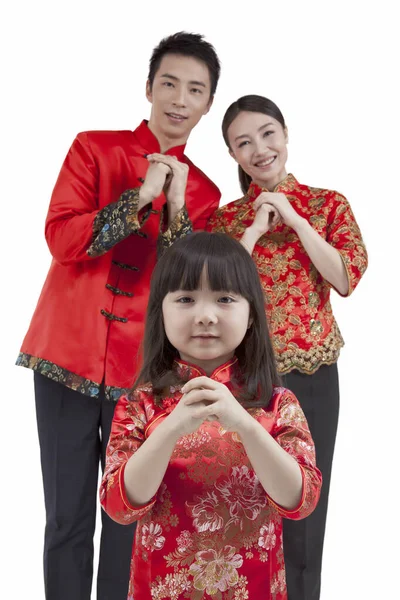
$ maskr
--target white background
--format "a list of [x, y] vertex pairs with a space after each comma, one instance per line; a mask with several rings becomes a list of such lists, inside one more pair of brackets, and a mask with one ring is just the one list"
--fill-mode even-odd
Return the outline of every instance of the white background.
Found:
[[339, 362], [341, 386], [341, 411], [333, 473], [324, 558], [322, 600], [398, 598], [398, 477], [399, 393], [395, 375], [399, 366], [397, 273], [398, 223], [399, 99], [396, 88], [399, 70], [399, 51], [394, 2], [320, 1], [272, 2], [136, 1], [25, 2], [14, 2], [1, 17], [2, 71], [1, 179], [2, 301], [1, 324], [2, 406], [1, 548], [3, 574], [0, 579], [0, 596], [11, 599], [44, 597], [42, 580], [43, 498], [31, 371], [13, 366], [51, 261], [43, 233], [49, 198], [65, 154], [78, 131], [92, 129], [134, 129], [150, 112], [144, 94], [149, 56], [161, 38], [182, 29], [205, 34], [220, 56], [223, 68], [214, 106], [192, 134], [187, 147], [188, 156], [215, 181], [222, 191], [222, 204], [240, 196], [235, 164], [226, 151], [219, 128], [227, 106], [242, 94], [264, 94], [279, 105], [289, 126], [289, 168], [302, 183], [339, 190], [350, 200], [371, 256], [368, 271], [350, 299], [332, 298], [334, 310], [346, 343]]

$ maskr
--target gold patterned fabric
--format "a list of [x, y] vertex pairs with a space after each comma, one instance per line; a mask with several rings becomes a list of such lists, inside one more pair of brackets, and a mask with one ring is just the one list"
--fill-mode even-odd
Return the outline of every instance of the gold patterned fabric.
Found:
[[188, 213], [186, 205], [183, 206], [169, 225], [167, 227], [167, 218], [168, 210], [166, 204], [163, 208], [160, 221], [160, 232], [157, 244], [157, 253], [160, 257], [176, 240], [189, 234], [193, 231], [193, 226]]
[[143, 216], [139, 219], [138, 209], [139, 199], [140, 187], [127, 190], [120, 196], [117, 202], [109, 204], [99, 211], [94, 220], [93, 225], [93, 240], [86, 253], [91, 257], [97, 257], [102, 255], [133, 233], [138, 233], [139, 229], [146, 221], [150, 214], [150, 208], [144, 211]]
[[[283, 374], [295, 369], [307, 374], [312, 374], [323, 364], [333, 364], [337, 360], [344, 341], [332, 312], [330, 297], [331, 284], [321, 276], [311, 261], [295, 231], [282, 223], [261, 237], [256, 244], [252, 255], [258, 270], [266, 298], [266, 310], [279, 370]], [[301, 185], [290, 173], [273, 191], [284, 193], [295, 210], [330, 244], [339, 252], [345, 266], [349, 283], [348, 296], [353, 292], [365, 271], [368, 263], [367, 253], [361, 233], [349, 203], [339, 192]], [[251, 182], [247, 195], [218, 209], [211, 218], [207, 227], [208, 231], [222, 231], [240, 240], [246, 228], [252, 224], [255, 214], [253, 207], [254, 201], [263, 190]]]
[[[279, 506], [264, 490], [253, 469], [240, 438], [236, 432], [228, 432], [216, 421], [205, 421], [198, 430], [178, 439], [159, 489], [146, 505], [135, 507], [129, 502], [124, 485], [124, 470], [129, 459], [168, 417], [182, 397], [181, 389], [171, 388], [160, 406], [154, 399], [151, 386], [140, 386], [131, 397], [122, 396], [116, 407], [106, 455], [106, 464], [100, 491], [101, 504], [110, 517], [123, 525], [138, 521], [132, 555], [128, 600], [198, 600], [210, 598], [217, 600], [287, 600], [282, 539], [282, 518], [301, 519], [313, 512], [318, 500], [321, 486], [321, 474], [316, 466], [314, 446], [305, 417], [293, 392], [281, 387], [275, 389], [267, 408], [252, 408], [247, 410], [300, 466], [303, 483], [302, 495], [297, 506], [291, 510]], [[241, 378], [236, 358], [216, 369], [210, 378], [227, 386], [234, 395], [238, 393], [237, 383]], [[177, 361], [176, 368], [180, 376], [191, 379], [206, 374], [202, 370], [183, 361]]]

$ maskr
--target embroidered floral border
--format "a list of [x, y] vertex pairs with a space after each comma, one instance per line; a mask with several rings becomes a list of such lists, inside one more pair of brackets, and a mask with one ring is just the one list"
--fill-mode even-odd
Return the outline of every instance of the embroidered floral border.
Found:
[[[19, 353], [16, 363], [17, 366], [21, 366], [32, 369], [40, 374], [60, 383], [73, 390], [88, 396], [96, 398], [100, 397], [101, 384], [95, 382], [91, 380], [78, 375], [66, 369], [61, 367], [50, 361], [36, 357], [26, 353]], [[106, 400], [117, 402], [121, 395], [127, 394], [131, 388], [121, 388], [113, 386], [104, 386]]]

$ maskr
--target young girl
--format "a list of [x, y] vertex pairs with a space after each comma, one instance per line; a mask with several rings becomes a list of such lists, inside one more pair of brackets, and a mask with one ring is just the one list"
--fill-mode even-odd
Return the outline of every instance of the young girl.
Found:
[[152, 277], [144, 343], [144, 364], [132, 394], [121, 398], [116, 408], [107, 451], [106, 466], [100, 492], [101, 504], [108, 514], [119, 523], [126, 524], [139, 520], [133, 548], [129, 600], [174, 600], [212, 598], [216, 600], [287, 599], [282, 542], [282, 518], [301, 519], [309, 515], [317, 504], [321, 483], [321, 475], [315, 464], [314, 446], [305, 417], [293, 393], [275, 384], [279, 382], [265, 316], [264, 297], [256, 268], [250, 256], [240, 243], [223, 234], [200, 232], [179, 240], [159, 260]]

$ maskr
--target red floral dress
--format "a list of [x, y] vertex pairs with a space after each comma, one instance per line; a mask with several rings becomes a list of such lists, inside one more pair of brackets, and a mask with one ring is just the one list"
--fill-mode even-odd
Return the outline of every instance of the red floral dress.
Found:
[[[283, 600], [287, 599], [282, 541], [282, 518], [301, 519], [309, 515], [318, 503], [322, 476], [316, 467], [314, 446], [305, 417], [293, 393], [285, 388], [275, 388], [269, 405], [266, 409], [254, 408], [248, 411], [300, 465], [303, 479], [303, 492], [298, 506], [290, 511], [279, 506], [265, 492], [252, 467], [237, 433], [225, 431], [218, 422], [205, 422], [197, 431], [178, 440], [163, 480], [155, 496], [145, 506], [133, 507], [127, 497], [124, 485], [124, 469], [129, 458], [174, 408], [182, 394], [178, 389], [171, 389], [171, 397], [166, 399], [161, 408], [154, 403], [151, 387], [139, 387], [132, 398], [122, 396], [117, 404], [107, 451], [106, 466], [100, 492], [101, 505], [111, 518], [124, 525], [138, 521], [132, 555], [130, 583], [128, 600], [197, 600], [209, 598], [216, 600]], [[214, 370], [210, 378], [225, 384], [233, 393], [239, 374], [237, 358]], [[193, 378], [206, 373], [180, 360], [176, 368]]]

